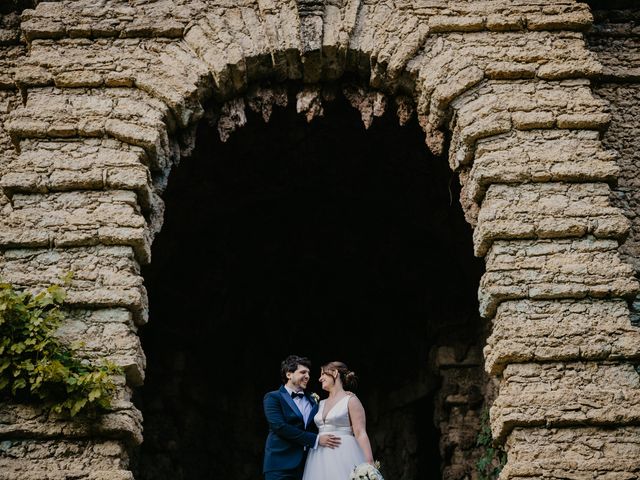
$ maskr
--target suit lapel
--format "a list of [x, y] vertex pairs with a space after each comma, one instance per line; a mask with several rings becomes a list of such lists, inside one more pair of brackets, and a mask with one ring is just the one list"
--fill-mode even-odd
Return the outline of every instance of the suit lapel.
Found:
[[307, 420], [307, 425], [305, 425], [305, 428], [312, 422], [317, 412], [319, 407], [317, 402], [313, 401], [308, 395], [307, 398], [311, 403], [312, 407]]
[[304, 422], [304, 418], [302, 414], [293, 400], [291, 396], [285, 388], [283, 385], [280, 389], [280, 393], [286, 402], [297, 416], [299, 416]]

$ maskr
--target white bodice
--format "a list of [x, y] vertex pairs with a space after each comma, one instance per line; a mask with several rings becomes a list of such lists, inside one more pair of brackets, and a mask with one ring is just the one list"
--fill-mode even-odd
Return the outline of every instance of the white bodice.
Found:
[[355, 465], [359, 465], [365, 461], [365, 456], [355, 437], [349, 420], [348, 405], [351, 396], [346, 396], [337, 401], [330, 410], [325, 413], [326, 400], [321, 400], [318, 411], [314, 417], [314, 422], [318, 426], [320, 434], [330, 433], [340, 437], [341, 442], [339, 446], [335, 448], [318, 447], [309, 450], [302, 480], [348, 480]]
[[325, 412], [326, 400], [321, 400], [320, 402], [318, 411], [314, 417], [314, 421], [318, 428], [320, 433], [328, 433], [332, 432], [344, 434], [353, 434], [348, 411], [348, 403], [350, 396], [347, 395], [339, 400], [334, 405], [328, 412]]

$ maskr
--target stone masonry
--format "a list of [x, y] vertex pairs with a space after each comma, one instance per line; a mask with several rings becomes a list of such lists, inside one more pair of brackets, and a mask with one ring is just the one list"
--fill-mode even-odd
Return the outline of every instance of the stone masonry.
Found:
[[0, 479], [132, 479], [127, 454], [142, 441], [141, 415], [130, 399], [132, 390], [144, 381], [145, 357], [135, 330], [148, 320], [147, 297], [139, 267], [151, 261], [151, 244], [163, 221], [162, 193], [172, 167], [193, 150], [196, 127], [205, 112], [205, 102], [213, 102], [213, 119], [223, 140], [246, 122], [246, 108], [268, 117], [273, 106], [282, 102], [281, 81], [300, 81], [297, 110], [311, 120], [331, 97], [327, 88], [347, 76], [360, 79], [360, 86], [344, 88], [348, 99], [361, 110], [364, 126], [387, 108], [397, 110], [400, 123], [416, 115], [425, 133], [426, 147], [437, 154], [445, 152], [464, 183], [460, 200], [474, 231], [474, 252], [485, 259], [487, 269], [479, 287], [480, 313], [493, 328], [484, 351], [485, 369], [500, 385], [491, 412], [492, 435], [508, 449], [508, 461], [499, 479], [636, 479], [640, 477], [640, 330], [632, 324], [630, 307], [638, 293], [637, 146], [638, 102], [639, 59], [627, 54], [637, 42], [637, 31], [619, 24], [591, 35], [594, 17], [589, 5], [572, 0], [457, 1], [449, 0], [239, 0], [64, 0], [49, 2], [15, 2], [0, 19], [0, 276], [21, 287], [36, 288], [58, 280], [67, 270], [75, 273], [68, 298], [73, 310], [63, 333], [74, 338], [86, 338], [90, 355], [110, 357], [125, 368], [114, 410], [93, 424], [46, 417], [37, 408], [3, 403], [0, 411]]

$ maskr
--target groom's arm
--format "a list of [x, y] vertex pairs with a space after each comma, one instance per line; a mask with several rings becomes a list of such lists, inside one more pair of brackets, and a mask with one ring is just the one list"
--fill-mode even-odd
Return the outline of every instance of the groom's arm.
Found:
[[271, 393], [265, 395], [263, 403], [264, 407], [264, 412], [268, 423], [272, 431], [284, 439], [294, 442], [303, 446], [311, 447], [315, 446], [318, 435], [314, 433], [305, 431], [286, 422], [279, 397]]

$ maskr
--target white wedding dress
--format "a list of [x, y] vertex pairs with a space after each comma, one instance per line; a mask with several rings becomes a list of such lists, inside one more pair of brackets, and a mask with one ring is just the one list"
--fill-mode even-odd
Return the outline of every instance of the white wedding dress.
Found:
[[318, 427], [320, 435], [330, 433], [341, 437], [341, 443], [339, 447], [333, 448], [319, 446], [315, 449], [311, 449], [306, 460], [304, 472], [302, 480], [348, 480], [351, 473], [355, 467], [365, 461], [364, 454], [356, 440], [350, 423], [348, 411], [348, 402], [351, 397], [347, 395], [341, 399], [325, 415], [324, 408], [327, 400], [321, 400], [314, 421]]

